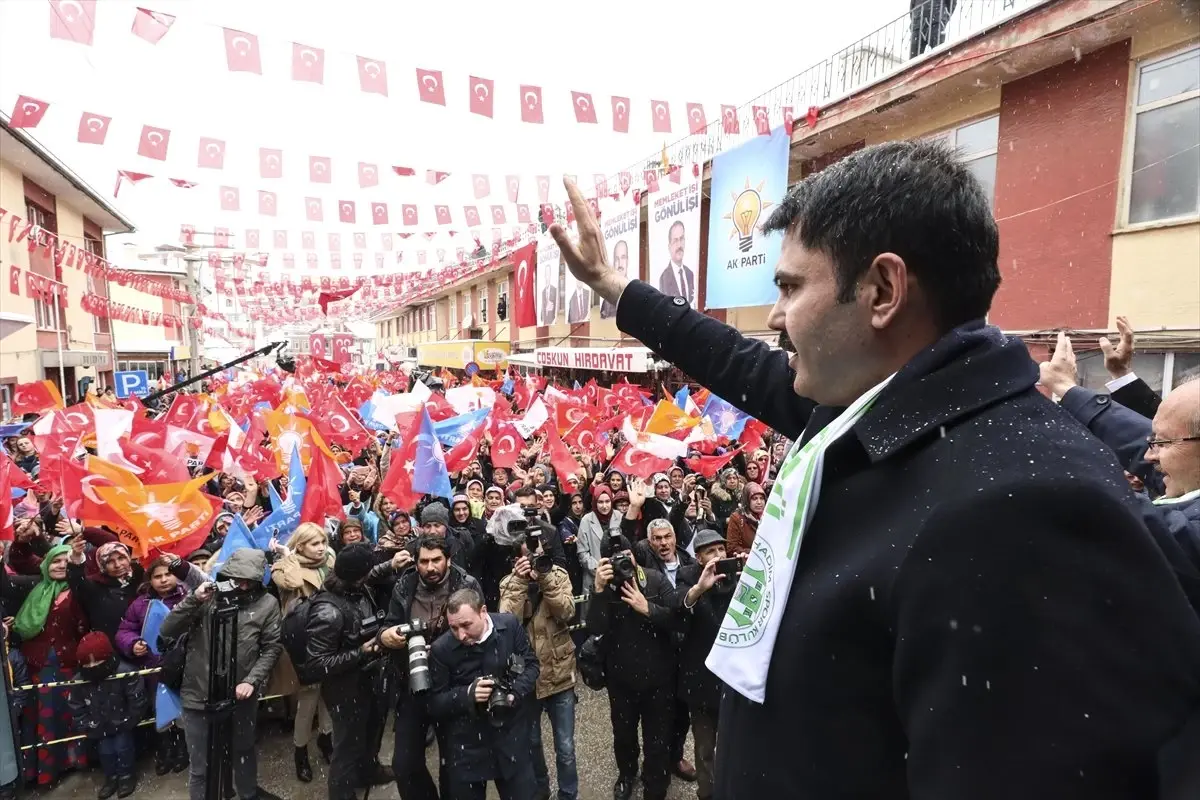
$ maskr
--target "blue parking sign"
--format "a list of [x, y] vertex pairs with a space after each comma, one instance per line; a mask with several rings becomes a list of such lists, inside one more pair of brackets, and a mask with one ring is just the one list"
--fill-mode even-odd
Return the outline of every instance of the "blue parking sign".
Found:
[[115, 387], [115, 392], [118, 398], [127, 398], [132, 395], [142, 398], [150, 394], [150, 385], [147, 370], [133, 370], [131, 371], [120, 371], [114, 373]]

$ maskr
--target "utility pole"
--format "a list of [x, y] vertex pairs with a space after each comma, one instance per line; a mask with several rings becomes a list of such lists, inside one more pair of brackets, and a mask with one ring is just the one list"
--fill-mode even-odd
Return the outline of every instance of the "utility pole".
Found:
[[[203, 300], [197, 263], [203, 260], [200, 256], [196, 255], [198, 248], [195, 244], [186, 245], [186, 252], [183, 258], [186, 270], [187, 291], [196, 303], [192, 306], [192, 313], [196, 319], [201, 319], [197, 307]], [[200, 330], [188, 320], [185, 324], [189, 346], [189, 364], [188, 375], [190, 379], [200, 373]]]

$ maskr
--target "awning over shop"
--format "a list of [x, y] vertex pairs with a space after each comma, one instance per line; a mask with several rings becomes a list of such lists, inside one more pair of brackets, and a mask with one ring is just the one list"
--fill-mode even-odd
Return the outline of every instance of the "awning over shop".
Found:
[[474, 362], [481, 370], [503, 369], [507, 367], [511, 347], [509, 342], [494, 342], [482, 340], [464, 340], [460, 341], [432, 342], [417, 345], [417, 364], [424, 367], [441, 367], [455, 369], [463, 369], [470, 363]]
[[547, 368], [576, 369], [633, 373], [643, 373], [654, 370], [656, 366], [650, 350], [644, 347], [616, 348], [575, 348], [551, 347], [534, 350], [534, 361], [538, 367]]

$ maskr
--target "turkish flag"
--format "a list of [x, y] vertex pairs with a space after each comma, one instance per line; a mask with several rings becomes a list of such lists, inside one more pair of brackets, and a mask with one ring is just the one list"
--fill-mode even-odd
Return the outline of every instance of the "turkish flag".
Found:
[[315, 270], [318, 265], [318, 258], [316, 254], [311, 252], [306, 255], [306, 263], [307, 267], [311, 270]]
[[286, 230], [276, 230], [273, 235], [274, 243], [274, 247], [277, 249], [286, 249], [288, 245], [287, 244], [288, 236]]
[[136, 36], [152, 44], [157, 44], [166, 34], [176, 19], [174, 15], [153, 11], [138, 7], [136, 11], [131, 31]]
[[344, 200], [339, 202], [339, 220], [344, 223], [355, 224], [355, 205], [353, 201]]
[[609, 194], [607, 180], [607, 176], [601, 173], [595, 173], [593, 176], [595, 189], [598, 198], [603, 197]]
[[386, 251], [393, 251], [393, 238], [391, 233], [381, 233], [381, 247]]
[[386, 203], [378, 202], [371, 203], [372, 211], [372, 220], [374, 225], [384, 225], [388, 224], [388, 207]]
[[382, 270], [385, 266], [385, 257], [384, 253], [375, 253], [375, 264], [376, 268]]
[[758, 135], [770, 135], [770, 127], [767, 107], [763, 106], [752, 106], [752, 115]]
[[438, 224], [445, 225], [451, 224], [451, 217], [449, 207], [445, 205], [437, 205], [434, 207], [435, 211], [435, 216]]
[[221, 187], [220, 192], [220, 202], [222, 211], [240, 211], [239, 189], [235, 187]]
[[537, 178], [538, 193], [539, 203], [544, 204], [549, 202], [550, 179], [548, 175], [539, 175]]
[[416, 172], [414, 168], [402, 166], [392, 166], [392, 169], [397, 176], [402, 177], [410, 177], [415, 176]]
[[629, 115], [630, 101], [629, 97], [611, 96], [613, 127], [614, 132], [624, 133], [628, 133], [629, 129]]
[[710, 479], [719, 473], [740, 451], [736, 448], [724, 455], [714, 456], [696, 456], [687, 458], [685, 462], [690, 470]]
[[315, 249], [315, 233], [311, 231], [302, 231], [302, 249]]
[[259, 148], [260, 172], [261, 178], [282, 178], [282, 151], [278, 149], [266, 148]]
[[378, 169], [376, 165], [363, 162], [358, 162], [358, 179], [360, 188], [368, 188], [377, 186], [379, 182]]
[[651, 103], [653, 131], [657, 133], [671, 133], [671, 126], [669, 106], [668, 102], [652, 100]]
[[426, 170], [426, 180], [429, 185], [437, 185], [448, 177], [450, 173], [431, 170]]
[[48, 380], [44, 380], [25, 384], [17, 384], [12, 388], [11, 412], [14, 417], [18, 417], [28, 413], [39, 413], [45, 410], [54, 408], [63, 409], [62, 398], [55, 384]]
[[791, 136], [794, 126], [794, 119], [792, 107], [788, 106], [781, 107], [784, 128], [787, 135]]
[[141, 485], [135, 474], [127, 469], [102, 459], [88, 455], [86, 464], [73, 460], [61, 459], [61, 487], [64, 501], [63, 505], [69, 517], [82, 520], [86, 523], [95, 523], [121, 529], [127, 529], [125, 521], [97, 495], [96, 489], [102, 486], [128, 485], [133, 486]]
[[419, 99], [424, 102], [442, 105], [446, 104], [441, 70], [428, 70], [417, 68], [416, 75], [419, 94]]
[[327, 517], [345, 519], [345, 512], [341, 501], [340, 488], [343, 478], [341, 471], [334, 459], [318, 450], [314, 453], [308, 472], [307, 482], [300, 514], [300, 521], [312, 523], [323, 526]]
[[331, 252], [340, 252], [341, 248], [341, 243], [340, 234], [336, 233], [328, 233], [328, 245]]
[[464, 206], [464, 212], [466, 223], [469, 227], [476, 227], [480, 225], [479, 217], [477, 209], [475, 206]]
[[740, 133], [740, 120], [735, 106], [727, 105], [722, 105], [721, 109], [723, 128], [724, 133], [730, 135], [735, 135]]
[[421, 250], [417, 252], [417, 257], [418, 265], [422, 266], [426, 265], [427, 258], [427, 254], [425, 250]]
[[521, 85], [520, 89], [521, 97], [521, 118], [524, 123], [543, 124], [542, 95], [542, 90], [540, 86]]
[[84, 111], [81, 116], [77, 136], [77, 142], [91, 144], [104, 144], [111, 120], [109, 117]]
[[138, 154], [144, 157], [162, 161], [166, 159], [170, 135], [170, 130], [158, 128], [147, 125], [143, 125], [138, 148]]
[[586, 416], [573, 426], [562, 436], [565, 443], [585, 453], [595, 453], [601, 444], [597, 439], [596, 434], [597, 421], [591, 416]]
[[694, 135], [704, 134], [707, 126], [703, 105], [699, 103], [687, 103], [686, 107], [689, 127], [689, 132]]
[[49, 0], [50, 30], [50, 37], [74, 42], [88, 46], [92, 45], [95, 20], [96, 0]]
[[248, 72], [261, 75], [261, 58], [258, 40], [255, 35], [234, 29], [224, 28], [227, 66], [230, 72]]
[[484, 437], [487, 431], [489, 422], [486, 420], [445, 454], [446, 469], [450, 473], [459, 472], [476, 460], [478, 453], [478, 447], [480, 442]]
[[256, 229], [247, 229], [245, 233], [246, 247], [252, 249], [258, 249], [260, 245], [260, 232]]
[[536, 326], [535, 293], [536, 259], [536, 242], [531, 242], [513, 253], [511, 259], [513, 264], [514, 286], [513, 318], [517, 328]]
[[180, 243], [182, 244], [189, 245], [194, 244], [195, 234], [195, 226], [190, 224], [182, 224], [180, 232]]
[[479, 174], [474, 174], [472, 180], [474, 195], [475, 199], [481, 199], [490, 195], [490, 180], [487, 175]]
[[317, 183], [331, 183], [331, 159], [327, 157], [310, 156], [310, 181]]
[[517, 204], [517, 218], [519, 223], [531, 223], [529, 208], [527, 204]]
[[401, 510], [406, 512], [413, 509], [423, 493], [413, 489], [412, 483], [416, 460], [417, 440], [422, 416], [413, 414], [406, 425], [401, 425], [399, 440], [402, 444], [397, 448], [392, 450], [390, 461], [380, 488], [381, 494], [393, 500]]
[[269, 216], [276, 216], [277, 206], [276, 194], [274, 192], [258, 190], [258, 210], [260, 215]]
[[223, 169], [225, 150], [225, 145], [223, 141], [201, 136], [199, 143], [198, 167], [205, 168]]
[[616, 456], [613, 460], [611, 466], [627, 475], [633, 475], [648, 481], [655, 473], [664, 472], [672, 466], [673, 460], [666, 458], [660, 458], [646, 451], [637, 449], [630, 445], [626, 445]]
[[17, 99], [15, 106], [10, 118], [10, 126], [14, 128], [34, 128], [39, 124], [49, 106], [47, 102], [26, 96], [21, 94]]
[[402, 204], [402, 215], [405, 226], [414, 226], [418, 224], [418, 210], [416, 205], [412, 204]]
[[577, 122], [582, 123], [593, 124], [597, 123], [596, 111], [593, 102], [591, 93], [571, 91], [573, 108]]
[[560, 436], [558, 429], [553, 422], [548, 422], [543, 428], [547, 435], [546, 442], [548, 446], [551, 465], [557, 474], [559, 485], [565, 487], [570, 486], [570, 479], [578, 480], [579, 465]]
[[659, 191], [658, 174], [657, 170], [649, 169], [644, 171], [643, 180], [647, 192], [653, 193]]
[[308, 82], [323, 84], [325, 55], [323, 49], [309, 46], [293, 42], [292, 79], [296, 81]]
[[317, 198], [308, 197], [305, 202], [306, 204], [306, 215], [308, 221], [312, 221], [319, 222], [323, 221], [323, 216], [321, 200]]
[[282, 261], [283, 261], [283, 267], [286, 269], [294, 269], [295, 265], [295, 261], [293, 253], [284, 253]]
[[388, 96], [386, 65], [384, 62], [359, 56], [357, 58], [360, 87], [364, 93], [373, 93]]
[[215, 246], [219, 248], [225, 248], [229, 246], [229, 236], [228, 229], [221, 227], [214, 227], [214, 234]]
[[[343, 300], [353, 295], [360, 287], [357, 286], [335, 290], [320, 292], [318, 298], [318, 304], [321, 308], [323, 314], [327, 313], [327, 308], [329, 303]], [[321, 353], [318, 355], [314, 349], [313, 354], [325, 358], [324, 341], [322, 337], [321, 344]]]
[[493, 96], [494, 80], [470, 76], [470, 112], [491, 118], [493, 117]]
[[326, 358], [326, 346], [324, 334], [310, 334], [309, 349], [310, 354], [317, 358]]
[[513, 203], [517, 203], [520, 184], [519, 176], [515, 175], [508, 175], [506, 178], [506, 185], [509, 202]]
[[523, 438], [513, 423], [509, 422], [499, 422], [492, 427], [492, 438], [491, 455], [493, 466], [509, 469], [517, 464], [523, 442]]
[[504, 207], [501, 205], [494, 205], [491, 207], [492, 215], [492, 222], [496, 225], [501, 225], [506, 223]]

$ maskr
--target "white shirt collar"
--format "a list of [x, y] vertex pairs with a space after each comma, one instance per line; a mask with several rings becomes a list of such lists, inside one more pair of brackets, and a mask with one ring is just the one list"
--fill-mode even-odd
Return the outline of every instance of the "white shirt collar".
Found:
[[488, 640], [494, 631], [494, 623], [489, 612], [486, 616], [486, 626], [483, 634], [478, 641], [473, 646], [477, 646], [482, 644]]

